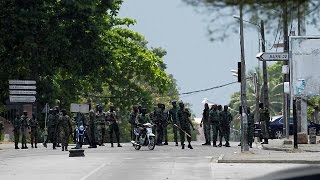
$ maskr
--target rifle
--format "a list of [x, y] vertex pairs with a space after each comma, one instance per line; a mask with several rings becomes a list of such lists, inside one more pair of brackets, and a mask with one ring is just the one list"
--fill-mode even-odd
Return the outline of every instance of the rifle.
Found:
[[189, 134], [176, 124], [172, 124], [175, 126], [180, 130], [186, 134], [187, 136], [191, 138], [191, 135]]

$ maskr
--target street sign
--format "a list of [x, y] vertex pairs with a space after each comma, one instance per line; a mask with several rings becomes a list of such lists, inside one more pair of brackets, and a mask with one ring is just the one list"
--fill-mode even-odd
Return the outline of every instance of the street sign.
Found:
[[13, 84], [28, 85], [35, 85], [36, 83], [36, 81], [32, 80], [9, 80], [9, 84]]
[[36, 88], [36, 86], [27, 86], [13, 85], [9, 85], [9, 89], [20, 90], [18, 89], [25, 90], [35, 90]]
[[78, 104], [72, 103], [70, 107], [70, 111], [73, 112], [90, 113], [89, 112], [89, 105], [87, 104]]
[[18, 95], [36, 95], [36, 91], [29, 91], [15, 90], [10, 90], [10, 92], [9, 90], [10, 94], [15, 95], [13, 94]]
[[12, 95], [9, 96], [10, 102], [17, 102], [17, 103], [21, 102], [25, 102], [32, 103], [36, 101], [36, 100], [35, 96], [10, 96]]
[[257, 58], [260, 60], [265, 61], [287, 61], [288, 59], [288, 53], [286, 52], [261, 52], [257, 54], [256, 57]]

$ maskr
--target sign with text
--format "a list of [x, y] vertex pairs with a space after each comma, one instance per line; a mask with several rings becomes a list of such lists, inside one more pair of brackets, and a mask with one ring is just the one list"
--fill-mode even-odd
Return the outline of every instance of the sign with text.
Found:
[[89, 105], [87, 104], [80, 104], [72, 103], [70, 107], [70, 111], [73, 112], [90, 113], [89, 112]]
[[37, 100], [36, 99], [35, 95], [37, 94], [36, 91], [36, 81], [32, 80], [9, 80], [9, 94], [10, 94], [9, 98], [10, 102], [17, 103], [33, 103]]
[[258, 60], [269, 61], [286, 61], [290, 58], [288, 58], [288, 53], [284, 52], [259, 52], [261, 53], [257, 54], [256, 58], [260, 59]]

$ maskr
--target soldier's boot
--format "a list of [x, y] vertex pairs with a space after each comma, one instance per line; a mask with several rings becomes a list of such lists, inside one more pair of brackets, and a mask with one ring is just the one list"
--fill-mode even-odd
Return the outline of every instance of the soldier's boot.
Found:
[[31, 148], [34, 148], [33, 143], [31, 143]]
[[166, 142], [162, 145], [168, 145], [168, 142]]
[[208, 145], [208, 141], [206, 139], [206, 142], [201, 145]]
[[177, 140], [175, 146], [178, 146], [178, 143]]
[[193, 149], [193, 148], [189, 142], [188, 147], [189, 149]]
[[117, 147], [122, 147], [119, 142]]
[[43, 144], [43, 145], [46, 149], [47, 147], [47, 145], [45, 141]]
[[64, 146], [62, 146], [62, 151], [64, 151]]
[[53, 149], [56, 149], [56, 145], [57, 144], [53, 143]]
[[61, 147], [61, 146], [58, 142], [56, 146], [57, 147]]
[[222, 143], [221, 140], [218, 146], [218, 147], [222, 147]]
[[16, 145], [15, 145], [15, 149], [21, 149]]
[[185, 147], [184, 143], [183, 145], [182, 143], [182, 149], [186, 148]]
[[230, 147], [230, 145], [228, 141], [225, 142], [227, 143], [223, 146], [227, 147]]
[[65, 151], [68, 151], [68, 146], [65, 146]]
[[35, 148], [37, 148], [37, 143], [35, 143]]
[[114, 147], [113, 143], [111, 143], [111, 147]]
[[249, 147], [252, 148], [252, 142], [253, 141], [249, 142]]
[[217, 147], [216, 142], [217, 141], [213, 141], [213, 147]]

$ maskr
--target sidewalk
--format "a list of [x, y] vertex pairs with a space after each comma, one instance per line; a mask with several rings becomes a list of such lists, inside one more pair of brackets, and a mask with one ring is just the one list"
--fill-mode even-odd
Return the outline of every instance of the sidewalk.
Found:
[[259, 143], [256, 144], [257, 148], [250, 149], [250, 152], [240, 153], [235, 152], [232, 154], [224, 154], [220, 156], [217, 162], [220, 163], [281, 163], [304, 164], [320, 164], [320, 144], [299, 144], [298, 149], [294, 149], [292, 145], [283, 145], [284, 140], [275, 139], [277, 140], [269, 140], [269, 144], [265, 145], [262, 145]]

